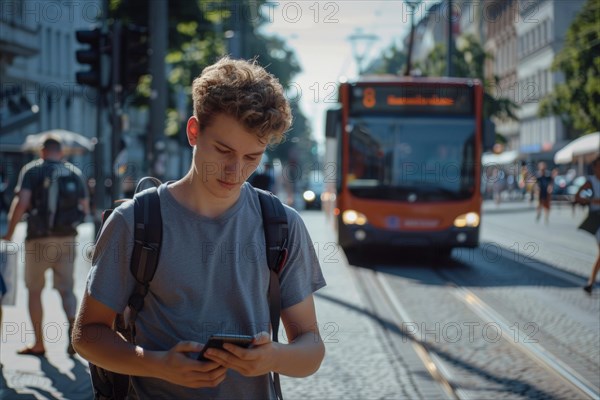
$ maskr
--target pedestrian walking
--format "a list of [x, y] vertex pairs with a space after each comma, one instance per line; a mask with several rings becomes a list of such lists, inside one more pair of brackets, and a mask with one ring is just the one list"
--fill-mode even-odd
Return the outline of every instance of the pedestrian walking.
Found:
[[[28, 290], [28, 307], [36, 341], [17, 352], [22, 355], [45, 356], [43, 330], [43, 307], [41, 297], [45, 284], [45, 273], [47, 269], [53, 269], [53, 284], [60, 294], [64, 311], [69, 322], [68, 332], [71, 332], [76, 313], [77, 301], [74, 292], [74, 267], [77, 244], [76, 240], [77, 226], [89, 212], [89, 206], [86, 186], [80, 170], [73, 165], [63, 160], [63, 151], [60, 137], [49, 136], [42, 142], [41, 157], [25, 165], [20, 172], [8, 216], [8, 229], [3, 239], [11, 241], [18, 222], [27, 214], [27, 232], [25, 242], [25, 283]], [[67, 350], [70, 355], [75, 354], [68, 333], [64, 335], [69, 338]]]
[[[590, 295], [600, 268], [600, 155], [592, 163], [592, 174], [588, 176], [587, 180], [578, 190], [575, 196], [576, 203], [589, 205], [589, 212], [588, 216], [581, 227], [588, 225], [585, 229], [595, 235], [598, 245], [599, 253], [597, 257], [591, 273], [586, 284], [583, 289]], [[581, 196], [582, 191], [592, 189], [592, 196], [585, 198]]]
[[[136, 345], [127, 342], [110, 328], [116, 315], [124, 311], [135, 284], [130, 268], [134, 225], [134, 202], [128, 201], [119, 206], [106, 221], [97, 243], [85, 293], [73, 336], [75, 348], [79, 354], [101, 368], [130, 376], [137, 398], [219, 399], [248, 398], [274, 399], [276, 395], [269, 372], [298, 377], [308, 376], [318, 369], [324, 355], [324, 346], [319, 333], [312, 293], [324, 286], [325, 282], [310, 237], [302, 220], [293, 209], [286, 207], [289, 230], [289, 255], [280, 276], [281, 316], [289, 344], [271, 342], [269, 306], [267, 299], [270, 272], [266, 266], [265, 241], [258, 193], [245, 181], [257, 167], [268, 144], [279, 143], [291, 124], [291, 112], [282, 87], [276, 79], [256, 63], [224, 58], [205, 69], [193, 82], [193, 116], [188, 119], [186, 131], [188, 142], [193, 149], [192, 164], [187, 174], [177, 181], [165, 183], [158, 188], [163, 227], [160, 255], [157, 268], [136, 321]], [[222, 349], [211, 349], [204, 355], [209, 361], [200, 361], [196, 358], [211, 334], [221, 333], [253, 335], [252, 348], [243, 348], [228, 344]]]
[[538, 170], [536, 176], [536, 188], [538, 196], [538, 203], [536, 211], [536, 221], [539, 221], [543, 208], [545, 215], [545, 223], [549, 223], [549, 216], [551, 205], [551, 196], [553, 188], [553, 179], [547, 170], [546, 163], [542, 161], [538, 163]]
[[251, 185], [257, 188], [272, 192], [273, 192], [274, 182], [275, 180], [273, 171], [270, 163], [264, 163], [262, 172], [257, 171], [250, 177], [249, 181]]

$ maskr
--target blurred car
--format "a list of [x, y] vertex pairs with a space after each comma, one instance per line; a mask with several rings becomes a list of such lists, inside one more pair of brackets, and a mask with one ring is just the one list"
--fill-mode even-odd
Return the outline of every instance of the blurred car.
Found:
[[322, 200], [324, 189], [324, 181], [322, 173], [311, 173], [302, 196], [305, 204], [305, 209], [309, 209], [320, 210], [322, 207]]
[[568, 200], [567, 188], [570, 182], [564, 174], [555, 176], [553, 181], [552, 200]]

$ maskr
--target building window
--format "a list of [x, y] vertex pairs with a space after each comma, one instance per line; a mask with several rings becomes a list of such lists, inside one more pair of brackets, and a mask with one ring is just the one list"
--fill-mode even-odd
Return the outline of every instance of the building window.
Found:
[[44, 38], [42, 34], [41, 34], [39, 35], [38, 36], [38, 43], [39, 51], [37, 55], [38, 65], [38, 74], [42, 74], [43, 72], [43, 68], [44, 62], [43, 64], [44, 57], [43, 59], [44, 51], [44, 41], [43, 43]]
[[[65, 33], [64, 38], [66, 52], [66, 56], [65, 59], [69, 58], [67, 57], [72, 57], [71, 42], [71, 34], [69, 33]], [[72, 67], [73, 63], [71, 62], [65, 62], [65, 74], [66, 78], [71, 79], [72, 79]]]
[[60, 75], [61, 67], [61, 63], [63, 62], [61, 41], [61, 36], [59, 31], [55, 31], [55, 47], [54, 51], [57, 57], [55, 57], [54, 70], [54, 76], [58, 76]]
[[51, 47], [52, 43], [51, 36], [51, 30], [48, 26], [48, 28], [46, 28], [46, 39], [45, 37], [46, 44], [42, 50], [42, 55], [44, 66], [44, 74], [50, 74], [50, 66], [52, 59], [52, 49]]

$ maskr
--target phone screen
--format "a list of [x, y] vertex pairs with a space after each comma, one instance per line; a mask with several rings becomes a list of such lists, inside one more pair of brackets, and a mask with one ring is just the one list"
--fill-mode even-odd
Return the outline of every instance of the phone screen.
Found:
[[200, 353], [197, 360], [204, 361], [209, 361], [204, 355], [205, 351], [210, 348], [215, 348], [222, 349], [224, 343], [230, 343], [242, 347], [247, 348], [251, 345], [253, 340], [253, 336], [245, 335], [218, 334], [211, 335], [209, 339]]

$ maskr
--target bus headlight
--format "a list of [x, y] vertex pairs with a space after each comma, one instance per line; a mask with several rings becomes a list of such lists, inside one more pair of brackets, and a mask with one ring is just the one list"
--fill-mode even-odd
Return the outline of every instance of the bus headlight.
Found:
[[478, 226], [480, 222], [480, 218], [478, 213], [472, 212], [468, 212], [470, 213], [463, 214], [457, 217], [454, 221], [454, 226], [457, 227], [461, 228], [466, 227], [476, 227]]
[[344, 224], [349, 225], [364, 225], [367, 223], [367, 219], [365, 215], [359, 212], [352, 210], [347, 210], [343, 212], [342, 216], [342, 220]]
[[306, 202], [313, 202], [316, 198], [316, 194], [311, 190], [307, 190], [303, 193], [303, 197]]

